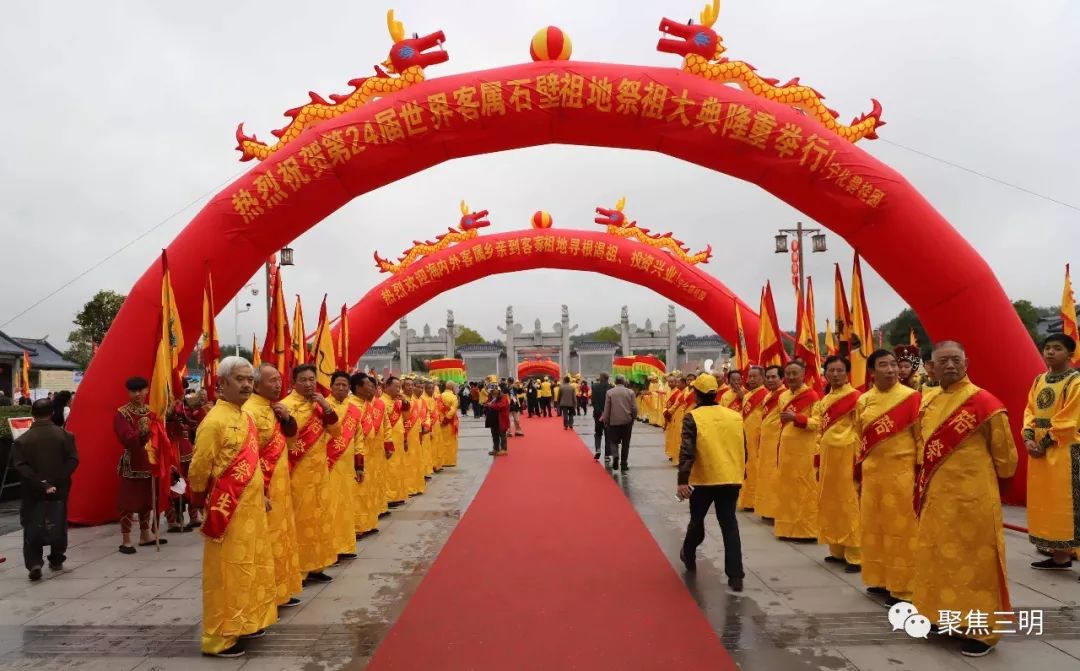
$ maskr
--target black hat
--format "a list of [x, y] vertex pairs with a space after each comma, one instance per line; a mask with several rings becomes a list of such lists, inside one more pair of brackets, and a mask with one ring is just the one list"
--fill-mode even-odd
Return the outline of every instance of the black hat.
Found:
[[149, 384], [145, 378], [139, 376], [135, 376], [128, 379], [125, 384], [128, 391], [137, 391], [148, 388]]

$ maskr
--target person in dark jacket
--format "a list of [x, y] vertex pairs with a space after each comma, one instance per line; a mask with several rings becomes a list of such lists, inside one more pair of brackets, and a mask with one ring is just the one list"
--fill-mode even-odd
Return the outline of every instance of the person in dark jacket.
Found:
[[590, 392], [593, 407], [595, 452], [594, 459], [599, 460], [601, 452], [601, 442], [603, 438], [605, 461], [609, 460], [611, 456], [610, 444], [602, 417], [607, 393], [612, 387], [608, 382], [609, 378], [608, 373], [601, 373], [591, 387]]
[[490, 429], [493, 442], [493, 448], [488, 455], [497, 456], [507, 456], [507, 433], [510, 428], [510, 419], [509, 402], [507, 390], [496, 384], [490, 384], [488, 388], [488, 396], [487, 401], [483, 406], [485, 414], [485, 427]]
[[62, 571], [67, 547], [67, 530], [66, 507], [71, 485], [71, 476], [79, 464], [74, 436], [52, 422], [54, 403], [48, 399], [40, 399], [32, 404], [33, 423], [27, 431], [13, 442], [12, 462], [21, 479], [22, 500], [20, 510], [20, 522], [23, 528], [23, 556], [31, 581], [41, 580], [43, 564], [43, 547], [47, 545], [51, 548], [48, 559], [50, 570]]

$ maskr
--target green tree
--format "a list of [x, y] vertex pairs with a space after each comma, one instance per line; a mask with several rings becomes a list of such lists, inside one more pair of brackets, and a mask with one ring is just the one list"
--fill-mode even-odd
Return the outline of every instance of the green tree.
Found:
[[66, 358], [77, 363], [85, 369], [92, 358], [94, 344], [100, 345], [119, 311], [126, 297], [111, 290], [98, 291], [83, 307], [73, 320], [76, 327], [68, 336], [69, 348], [65, 353]]
[[1028, 300], [1017, 300], [1012, 303], [1019, 317], [1031, 336], [1034, 342], [1038, 343], [1037, 325], [1042, 314], [1041, 310], [1037, 308]]
[[909, 341], [911, 328], [915, 330], [916, 338], [921, 347], [928, 346], [931, 342], [916, 313], [911, 308], [905, 308], [899, 315], [880, 327], [883, 333], [886, 344], [890, 348], [900, 345], [906, 345]]
[[465, 326], [459, 326], [459, 332], [455, 339], [455, 343], [458, 345], [481, 344], [487, 343], [487, 340], [482, 337], [477, 331]]
[[595, 342], [605, 342], [617, 344], [621, 342], [621, 335], [619, 329], [614, 326], [605, 326], [584, 336], [584, 340]]

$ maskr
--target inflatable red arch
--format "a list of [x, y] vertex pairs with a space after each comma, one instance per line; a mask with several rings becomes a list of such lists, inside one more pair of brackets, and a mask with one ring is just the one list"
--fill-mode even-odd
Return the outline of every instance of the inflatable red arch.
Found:
[[739, 299], [722, 283], [695, 265], [641, 241], [600, 231], [549, 228], [524, 230], [472, 237], [423, 257], [405, 266], [372, 289], [348, 310], [349, 352], [364, 352], [402, 317], [447, 291], [492, 275], [543, 268], [561, 269], [602, 274], [651, 289], [694, 313], [728, 342], [736, 342], [734, 307], [736, 300], [740, 305], [746, 342], [757, 343], [758, 317], [756, 311]]
[[[918, 314], [931, 338], [963, 341], [970, 357], [972, 377], [1005, 401], [1019, 422], [1030, 380], [1044, 365], [992, 270], [964, 238], [897, 172], [795, 109], [675, 68], [547, 60], [423, 81], [308, 128], [215, 196], [168, 247], [171, 275], [188, 350], [198, 341], [204, 269], [211, 267], [219, 305], [225, 305], [272, 254], [357, 196], [450, 159], [545, 144], [572, 144], [655, 151], [756, 184], [846, 239]], [[72, 408], [71, 429], [79, 435], [82, 464], [75, 477], [69, 517], [76, 523], [100, 523], [114, 519], [115, 464], [121, 449], [112, 434], [111, 416], [126, 399], [122, 381], [132, 375], [150, 376], [160, 305], [161, 267], [156, 258], [134, 286], [88, 370]], [[1022, 470], [1012, 489], [1011, 500], [1023, 500]], [[897, 240], [920, 240], [925, 244], [897, 246]], [[651, 105], [643, 105], [643, 93], [652, 92]]]
[[550, 359], [541, 360], [537, 359], [521, 361], [517, 366], [516, 373], [516, 379], [523, 380], [533, 376], [540, 377], [549, 377], [554, 380], [559, 380], [561, 373], [559, 365]]

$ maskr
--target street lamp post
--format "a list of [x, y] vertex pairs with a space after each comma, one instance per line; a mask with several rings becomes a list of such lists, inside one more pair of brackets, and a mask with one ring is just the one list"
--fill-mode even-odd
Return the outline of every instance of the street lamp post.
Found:
[[804, 228], [800, 220], [795, 229], [780, 229], [775, 237], [775, 253], [788, 253], [788, 235], [796, 235], [795, 250], [797, 256], [798, 284], [796, 288], [800, 297], [804, 294], [805, 287], [804, 256], [803, 236], [811, 236], [813, 254], [827, 251], [825, 234], [818, 228]]
[[239, 357], [240, 353], [239, 316], [251, 310], [252, 308], [251, 303], [246, 303], [243, 309], [240, 308], [240, 298], [245, 289], [251, 289], [252, 296], [257, 295], [258, 291], [254, 287], [254, 283], [247, 283], [236, 296], [234, 299], [234, 333], [235, 343], [234, 354]]

